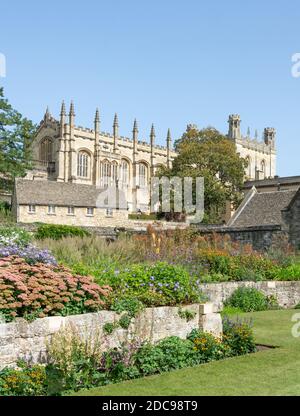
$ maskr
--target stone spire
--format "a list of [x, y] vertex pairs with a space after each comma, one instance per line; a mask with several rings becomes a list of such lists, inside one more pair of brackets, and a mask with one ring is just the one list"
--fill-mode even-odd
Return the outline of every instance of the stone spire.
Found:
[[133, 132], [132, 130], [133, 136], [132, 134], [133, 142], [133, 156], [135, 159], [135, 156], [137, 153], [138, 135], [138, 131], [139, 133], [137, 122], [135, 118], [133, 126]]
[[49, 120], [51, 116], [48, 105], [47, 107], [44, 115], [44, 119], [47, 120]]
[[61, 134], [61, 138], [63, 135], [64, 128], [66, 113], [65, 104], [63, 100], [62, 102], [60, 114], [60, 122]]
[[119, 126], [117, 113], [115, 113], [113, 125], [113, 151], [116, 151], [118, 148], [118, 144], [119, 130]]
[[75, 114], [73, 101], [71, 101], [69, 113], [69, 152], [70, 150], [69, 157], [69, 180], [72, 182], [76, 180], [77, 174], [77, 155], [75, 147], [75, 137], [74, 133], [75, 121]]
[[75, 116], [74, 105], [73, 101], [71, 101], [69, 113], [69, 122], [70, 126], [74, 127]]
[[93, 184], [96, 185], [100, 184], [100, 145], [99, 141], [100, 127], [100, 118], [99, 109], [97, 108], [95, 113], [94, 124], [94, 136], [95, 140], [94, 145], [94, 155], [93, 172], [92, 176], [93, 180]]
[[170, 153], [172, 140], [171, 135], [170, 129], [168, 129], [167, 136], [167, 166], [169, 169], [171, 166], [171, 162]]
[[60, 116], [66, 116], [66, 111], [64, 99], [62, 102]]
[[150, 162], [151, 173], [152, 177], [154, 174], [154, 167], [155, 157], [154, 153], [155, 137], [156, 137], [155, 132], [154, 125], [153, 123], [151, 127], [150, 138], [151, 156], [151, 164]]
[[100, 117], [99, 110], [97, 107], [95, 114], [94, 125], [94, 129], [96, 133], [99, 133], [100, 131]]

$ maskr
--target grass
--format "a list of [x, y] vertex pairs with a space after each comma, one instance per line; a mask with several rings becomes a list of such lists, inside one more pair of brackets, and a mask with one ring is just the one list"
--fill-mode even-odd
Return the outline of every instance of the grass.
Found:
[[291, 332], [293, 324], [291, 320], [293, 314], [298, 312], [295, 310], [278, 310], [243, 314], [243, 316], [253, 318], [256, 343], [276, 346], [280, 348], [265, 350], [257, 353], [221, 361], [213, 362], [196, 367], [179, 370], [167, 373], [94, 389], [81, 391], [74, 395], [89, 396], [93, 395], [100, 396], [112, 396], [122, 395], [126, 396], [183, 395], [187, 396], [192, 395], [202, 396], [213, 395], [246, 395], [258, 395], [262, 396], [273, 395], [300, 395], [300, 339], [292, 337]]

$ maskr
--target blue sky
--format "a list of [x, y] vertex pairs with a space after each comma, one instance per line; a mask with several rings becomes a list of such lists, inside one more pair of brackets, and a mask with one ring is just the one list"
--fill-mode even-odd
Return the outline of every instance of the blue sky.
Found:
[[194, 123], [201, 127], [211, 125], [226, 133], [229, 113], [241, 113], [243, 133], [249, 126], [253, 135], [256, 128], [261, 134], [264, 127], [275, 127], [277, 131], [278, 165], [277, 174], [282, 175], [300, 175], [299, 157], [300, 153], [300, 79], [291, 76], [291, 56], [300, 51], [300, 2], [295, 0], [270, 0], [245, 2], [237, 1], [155, 0], [73, 1], [13, 1], [1, 3], [0, 52], [5, 54], [7, 63], [6, 78], [0, 78], [0, 84], [5, 87], [5, 94], [18, 110], [36, 122], [40, 120], [47, 104], [54, 115], [58, 116], [61, 100], [65, 98], [67, 105], [72, 98], [75, 103], [76, 123], [87, 127], [92, 126], [95, 109], [99, 105], [103, 131], [111, 131], [114, 112], [119, 113], [120, 135], [131, 136], [133, 118], [138, 118], [141, 139], [148, 139], [151, 123], [155, 124], [158, 144], [163, 144], [169, 126], [174, 138], [180, 137], [187, 123]]

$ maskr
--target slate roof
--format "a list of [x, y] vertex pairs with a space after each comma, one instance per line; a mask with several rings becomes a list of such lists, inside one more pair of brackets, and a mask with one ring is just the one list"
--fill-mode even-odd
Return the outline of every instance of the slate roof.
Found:
[[36, 205], [50, 205], [63, 206], [86, 207], [96, 207], [96, 201], [99, 194], [103, 192], [105, 189], [100, 189], [93, 185], [89, 185], [42, 180], [36, 180], [16, 179], [15, 184], [15, 195], [17, 204], [22, 205], [27, 205], [31, 204]]
[[258, 188], [273, 186], [284, 185], [300, 185], [300, 176], [292, 176], [288, 177], [277, 177], [258, 180], [254, 180], [246, 181], [244, 184], [244, 189], [250, 189], [254, 186]]
[[282, 218], [281, 211], [288, 207], [288, 206], [297, 192], [296, 190], [287, 190], [267, 192], [262, 192], [258, 193], [254, 187], [245, 198], [245, 199], [227, 225], [235, 227], [249, 227], [265, 225], [279, 225], [283, 223]]

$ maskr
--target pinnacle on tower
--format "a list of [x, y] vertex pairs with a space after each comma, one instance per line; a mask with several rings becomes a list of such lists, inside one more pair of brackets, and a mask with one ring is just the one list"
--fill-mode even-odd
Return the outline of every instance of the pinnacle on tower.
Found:
[[138, 128], [137, 121], [138, 120], [134, 119], [133, 130], [133, 132], [138, 132]]
[[67, 115], [66, 114], [66, 111], [64, 99], [62, 102], [60, 115], [63, 116]]
[[150, 139], [154, 141], [155, 136], [156, 137], [155, 133], [154, 124], [152, 124], [151, 129], [150, 135]]
[[74, 105], [73, 101], [72, 99], [70, 106], [70, 110], [69, 115], [71, 116], [75, 116]]
[[100, 122], [100, 115], [99, 110], [100, 109], [96, 108], [95, 116], [95, 120], [93, 121], [97, 122]]
[[170, 127], [167, 132], [167, 142], [170, 143], [172, 139], [171, 136]]
[[113, 127], [119, 127], [118, 118], [117, 113], [115, 113]]
[[50, 114], [49, 107], [47, 106], [44, 117], [46, 118], [50, 118]]
[[250, 127], [248, 127], [247, 132], [247, 137], [250, 137], [251, 132], [250, 131]]

